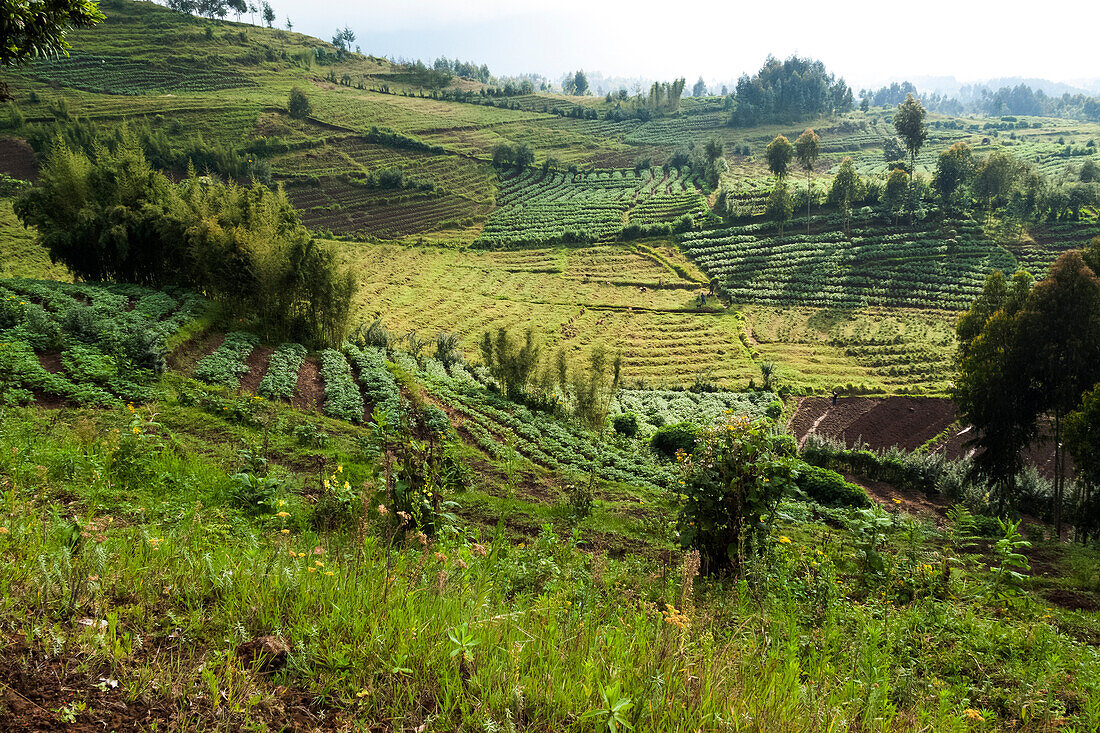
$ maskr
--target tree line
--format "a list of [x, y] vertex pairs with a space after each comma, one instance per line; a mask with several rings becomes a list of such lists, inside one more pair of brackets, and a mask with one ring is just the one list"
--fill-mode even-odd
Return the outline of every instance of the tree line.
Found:
[[13, 208], [26, 226], [32, 227], [53, 261], [63, 263], [79, 278], [92, 281], [130, 282], [152, 287], [179, 286], [194, 288], [220, 305], [228, 318], [256, 328], [270, 341], [297, 341], [312, 347], [337, 346], [344, 337], [356, 282], [349, 272], [339, 266], [333, 254], [310, 236], [281, 187], [274, 190], [255, 182], [245, 186], [195, 174], [193, 166], [177, 185], [151, 166], [134, 135], [128, 133], [114, 145], [98, 143], [90, 155], [59, 140], [47, 157], [38, 183], [20, 196]]
[[853, 108], [853, 92], [844, 81], [827, 72], [823, 62], [792, 56], [781, 62], [770, 55], [759, 70], [752, 76], [742, 74], [730, 99], [733, 109], [729, 121], [732, 126], [745, 127], [768, 123], [794, 122], [816, 116], [849, 111]]

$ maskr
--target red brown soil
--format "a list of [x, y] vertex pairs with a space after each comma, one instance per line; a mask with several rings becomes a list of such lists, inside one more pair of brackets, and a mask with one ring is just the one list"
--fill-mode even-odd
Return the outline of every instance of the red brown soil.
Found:
[[5, 138], [0, 140], [0, 173], [19, 179], [33, 182], [38, 180], [39, 174], [39, 163], [36, 155], [30, 145], [22, 139]]
[[172, 370], [181, 372], [190, 376], [199, 360], [211, 353], [221, 345], [225, 338], [224, 334], [217, 333], [201, 332], [177, 347], [167, 357], [168, 365]]
[[40, 364], [48, 373], [55, 374], [63, 370], [60, 353], [51, 352], [49, 353], [35, 353]]
[[847, 397], [839, 399], [834, 408], [830, 398], [809, 397], [802, 399], [790, 423], [791, 430], [800, 441], [811, 432], [843, 440], [850, 445], [861, 441], [878, 450], [894, 446], [907, 450], [914, 450], [937, 436], [957, 420], [956, 408], [951, 400], [938, 398], [891, 397], [885, 398]]
[[260, 383], [267, 372], [271, 357], [274, 352], [274, 348], [263, 346], [257, 346], [252, 350], [245, 363], [249, 370], [242, 378], [239, 387], [239, 391], [245, 394], [256, 394]]
[[[958, 424], [958, 412], [952, 400], [942, 398], [894, 397], [875, 398], [867, 397], [843, 397], [832, 407], [831, 398], [803, 397], [787, 426], [801, 445], [808, 434], [813, 433], [843, 440], [849, 447], [861, 443], [877, 451], [895, 447], [911, 451], [936, 440], [929, 447], [953, 460], [970, 454], [973, 450], [968, 444], [974, 437], [973, 427]], [[1027, 450], [1028, 462], [1037, 467], [1041, 475], [1051, 478], [1054, 474], [1054, 449], [1052, 441], [1043, 437]]]
[[318, 365], [315, 359], [307, 358], [301, 364], [298, 374], [298, 380], [292, 401], [292, 406], [299, 409], [319, 410], [324, 403], [324, 385], [319, 373]]
[[919, 491], [903, 490], [889, 484], [852, 475], [844, 474], [846, 480], [865, 489], [869, 497], [888, 511], [900, 511], [932, 521], [941, 527], [946, 526], [947, 510], [953, 502], [946, 501], [939, 497], [929, 498]]

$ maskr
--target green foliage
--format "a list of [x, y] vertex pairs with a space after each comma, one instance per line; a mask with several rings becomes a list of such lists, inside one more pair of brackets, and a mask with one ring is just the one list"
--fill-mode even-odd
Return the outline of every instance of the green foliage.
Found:
[[300, 88], [296, 87], [291, 90], [288, 100], [288, 113], [291, 118], [298, 119], [304, 119], [308, 117], [312, 114], [312, 107], [305, 93]]
[[675, 488], [685, 499], [677, 524], [682, 547], [700, 551], [704, 571], [711, 572], [740, 566], [744, 559], [760, 550], [775, 521], [775, 510], [784, 495], [793, 490], [795, 475], [792, 462], [770, 453], [768, 429], [765, 423], [753, 423], [744, 418], [736, 418], [726, 424], [701, 433], [698, 447], [681, 462], [683, 478]]
[[258, 342], [256, 335], [244, 332], [232, 332], [227, 334], [222, 344], [213, 352], [201, 360], [195, 367], [194, 377], [210, 384], [223, 386], [232, 390], [236, 389], [243, 375], [249, 371], [245, 362]]
[[261, 396], [272, 399], [290, 400], [297, 386], [299, 369], [306, 354], [306, 349], [299, 344], [291, 343], [283, 343], [272, 353], [266, 373], [258, 386], [257, 391]]
[[631, 412], [616, 414], [612, 421], [612, 426], [616, 433], [625, 437], [630, 438], [634, 437], [637, 433], [639, 423], [637, 415]]
[[765, 155], [770, 172], [778, 178], [782, 178], [786, 176], [795, 153], [794, 147], [784, 135], [778, 135], [766, 146]]
[[826, 506], [840, 506], [863, 507], [870, 505], [870, 499], [862, 488], [846, 481], [843, 476], [833, 470], [805, 464], [796, 467], [797, 477], [795, 483], [800, 492], [813, 501]]
[[269, 340], [293, 339], [314, 347], [342, 341], [355, 283], [351, 274], [340, 270], [332, 254], [310, 237], [281, 189], [274, 191], [256, 182], [249, 186], [218, 183], [207, 177], [192, 177], [173, 185], [163, 174], [153, 171], [131, 136], [113, 148], [98, 147], [95, 161], [60, 144], [48, 158], [41, 181], [20, 199], [16, 211], [26, 224], [36, 226], [40, 239], [54, 259], [64, 262], [76, 275], [88, 279], [134, 282], [156, 286], [172, 284], [200, 287], [211, 299], [223, 303], [229, 315], [253, 319]]
[[650, 448], [659, 456], [667, 460], [675, 460], [678, 454], [690, 454], [694, 452], [701, 430], [697, 425], [687, 422], [682, 422], [674, 424], [659, 426], [650, 439]]
[[324, 382], [324, 402], [321, 410], [327, 415], [357, 423], [363, 421], [365, 405], [358, 386], [355, 382], [347, 358], [341, 352], [331, 349], [326, 349], [321, 354], [320, 376]]
[[35, 3], [24, 0], [4, 0], [0, 8], [0, 67], [22, 64], [39, 57], [68, 56], [70, 48], [68, 37], [72, 29], [92, 27], [105, 19], [96, 0], [61, 0], [45, 4]]

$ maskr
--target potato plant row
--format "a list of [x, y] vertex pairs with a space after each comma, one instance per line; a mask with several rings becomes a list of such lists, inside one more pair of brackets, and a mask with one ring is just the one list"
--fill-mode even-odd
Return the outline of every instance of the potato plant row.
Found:
[[290, 400], [296, 388], [300, 366], [306, 355], [306, 349], [298, 343], [284, 343], [273, 352], [269, 362], [267, 371], [260, 383], [257, 390], [260, 395], [269, 399]]
[[353, 376], [348, 360], [342, 353], [333, 349], [327, 349], [321, 353], [320, 375], [324, 383], [324, 400], [322, 411], [331, 417], [347, 420], [354, 423], [362, 423], [365, 405], [363, 398]]
[[194, 371], [194, 377], [207, 383], [233, 389], [237, 388], [243, 375], [248, 372], [246, 361], [258, 342], [258, 338], [252, 334], [244, 332], [232, 332], [227, 334], [224, 341], [216, 350], [199, 361]]

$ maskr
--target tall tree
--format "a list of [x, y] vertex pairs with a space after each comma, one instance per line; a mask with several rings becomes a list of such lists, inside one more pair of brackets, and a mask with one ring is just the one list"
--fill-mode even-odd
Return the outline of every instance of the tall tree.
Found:
[[812, 171], [820, 153], [819, 137], [813, 129], [807, 128], [795, 142], [795, 152], [800, 166], [806, 172], [807, 188], [807, 234], [810, 230], [810, 209], [812, 198]]
[[845, 157], [842, 161], [834, 178], [827, 198], [830, 204], [838, 207], [844, 215], [846, 233], [850, 232], [850, 223], [852, 206], [853, 202], [863, 197], [864, 185], [855, 168], [851, 157]]
[[793, 207], [786, 181], [781, 178], [776, 182], [768, 199], [766, 207], [766, 216], [777, 223], [779, 236], [782, 236], [785, 223], [790, 219], [793, 212]]
[[1070, 251], [1059, 257], [1051, 267], [1046, 277], [1033, 288], [1020, 315], [1022, 348], [1027, 355], [1027, 372], [1036, 391], [1038, 409], [1050, 415], [1053, 423], [1055, 454], [1055, 476], [1054, 517], [1056, 533], [1061, 536], [1065, 495], [1065, 458], [1062, 442], [1065, 416], [1077, 408], [1084, 392], [1100, 381], [1100, 280], [1087, 264], [1079, 251]]
[[941, 206], [945, 217], [955, 209], [956, 202], [961, 190], [970, 183], [974, 175], [975, 165], [971, 148], [964, 142], [958, 142], [948, 149], [941, 152], [938, 159], [936, 172], [933, 181], [933, 186], [941, 200]]
[[916, 163], [916, 158], [927, 137], [927, 131], [924, 121], [926, 112], [920, 102], [910, 92], [903, 103], [898, 105], [894, 118], [894, 124], [897, 134], [903, 142], [909, 154], [910, 162], [910, 179], [909, 183], [910, 205], [910, 224], [916, 209], [916, 202], [912, 200], [915, 193]]
[[267, 0], [263, 0], [261, 7], [262, 7], [262, 17], [268, 28], [271, 28], [276, 18], [275, 12], [273, 8]]
[[1020, 169], [1017, 158], [1002, 150], [994, 150], [978, 164], [973, 184], [974, 193], [983, 202], [987, 215], [987, 219], [991, 219], [994, 211], [1007, 202]]
[[999, 270], [988, 276], [982, 292], [956, 325], [959, 344], [957, 356], [958, 373], [954, 384], [953, 397], [960, 411], [975, 429], [975, 436], [969, 443], [975, 447], [974, 473], [990, 482], [996, 511], [1002, 515], [1015, 498], [1016, 478], [1023, 466], [1022, 450], [1033, 440], [1035, 433], [1035, 406], [1026, 368], [1027, 353], [1021, 348], [1019, 314], [1032, 287], [1030, 275], [1018, 271], [1008, 283]]
[[1100, 506], [1095, 492], [1100, 486], [1100, 383], [1085, 395], [1079, 409], [1067, 416], [1065, 423], [1066, 448], [1073, 458], [1080, 492], [1076, 498], [1076, 524], [1078, 528], [1078, 538], [1085, 544], [1092, 533], [1093, 537], [1100, 526]]
[[692, 91], [692, 97], [701, 97], [706, 96], [707, 88], [701, 75], [694, 85]]
[[886, 182], [884, 197], [884, 202], [895, 224], [904, 206], [911, 178], [906, 171], [900, 168], [895, 168], [889, 175]]
[[794, 154], [794, 148], [788, 139], [782, 135], [778, 135], [766, 146], [765, 153], [770, 171], [778, 178], [782, 179], [788, 174], [790, 165]]
[[[24, 64], [36, 58], [68, 56], [71, 47], [67, 40], [71, 29], [95, 26], [105, 18], [96, 0], [0, 0], [0, 68]], [[0, 81], [0, 101], [9, 98], [6, 82]]]

